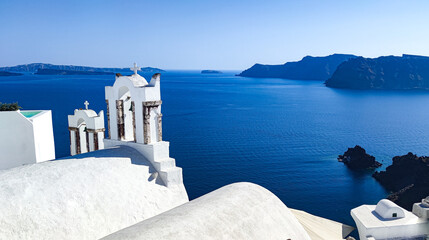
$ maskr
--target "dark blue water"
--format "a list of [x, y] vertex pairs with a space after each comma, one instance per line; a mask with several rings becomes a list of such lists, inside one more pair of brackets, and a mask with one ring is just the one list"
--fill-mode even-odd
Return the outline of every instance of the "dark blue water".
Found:
[[[335, 220], [354, 225], [349, 213], [351, 209], [362, 204], [374, 204], [387, 194], [371, 176], [371, 171], [357, 172], [350, 171], [336, 160], [336, 156], [358, 143], [385, 165], [389, 165], [392, 157], [411, 151], [420, 155], [427, 155], [429, 151], [429, 92], [371, 91], [359, 91], [330, 89], [318, 81], [298, 81], [275, 79], [256, 79], [236, 77], [231, 72], [220, 75], [202, 75], [197, 72], [171, 71], [162, 75], [161, 81], [164, 139], [171, 142], [171, 155], [183, 169], [185, 185], [191, 199], [195, 198], [230, 183], [241, 181], [248, 181], [262, 185], [277, 195], [286, 205]], [[74, 108], [84, 108], [83, 102], [88, 99], [91, 108], [97, 111], [105, 109], [104, 86], [113, 84], [114, 76], [27, 76], [0, 78], [0, 102], [18, 102], [26, 109], [52, 109], [57, 157], [69, 155], [69, 139], [67, 127], [67, 114], [73, 114]]]

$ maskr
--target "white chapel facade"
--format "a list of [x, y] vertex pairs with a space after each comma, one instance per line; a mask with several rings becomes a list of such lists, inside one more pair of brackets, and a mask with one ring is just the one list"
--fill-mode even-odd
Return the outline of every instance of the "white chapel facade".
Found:
[[145, 79], [137, 73], [138, 67], [134, 65], [134, 74], [130, 76], [123, 76], [119, 74], [116, 75], [116, 80], [113, 86], [105, 86], [105, 93], [107, 108], [107, 113], [109, 129], [109, 139], [121, 141], [129, 141], [142, 144], [148, 144], [162, 141], [162, 123], [160, 87], [160, 74], [154, 74], [149, 84]]
[[68, 115], [68, 120], [70, 135], [70, 152], [72, 156], [83, 153], [104, 149], [104, 134], [105, 130], [104, 123], [104, 111], [102, 110], [97, 114], [95, 111], [88, 109], [89, 102], [85, 100], [85, 110], [81, 109], [75, 109], [74, 115]]
[[140, 152], [154, 167], [162, 180], [167, 187], [180, 185], [183, 184], [182, 169], [176, 166], [175, 160], [169, 156], [169, 142], [163, 141], [162, 136], [162, 123], [160, 83], [160, 73], [154, 74], [149, 83], [141, 76], [136, 72], [141, 69], [134, 64], [134, 68], [130, 68], [135, 72], [130, 76], [124, 76], [117, 73], [115, 83], [111, 86], [105, 86], [105, 97], [107, 106], [108, 134], [109, 138], [104, 140], [105, 147], [108, 148], [120, 145], [125, 145], [133, 148]]

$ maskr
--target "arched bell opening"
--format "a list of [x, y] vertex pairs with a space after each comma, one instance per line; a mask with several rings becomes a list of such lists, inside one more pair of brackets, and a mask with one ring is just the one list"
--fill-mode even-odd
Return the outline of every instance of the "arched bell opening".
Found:
[[116, 102], [117, 108], [118, 140], [129, 141], [135, 141], [135, 108], [134, 103], [131, 98], [131, 93], [127, 86], [122, 86], [118, 91], [118, 98], [119, 98]]
[[87, 125], [84, 119], [82, 118], [80, 118], [77, 123], [77, 127], [76, 136], [75, 141], [76, 139], [76, 150], [77, 154], [89, 152], [89, 143], [88, 138]]

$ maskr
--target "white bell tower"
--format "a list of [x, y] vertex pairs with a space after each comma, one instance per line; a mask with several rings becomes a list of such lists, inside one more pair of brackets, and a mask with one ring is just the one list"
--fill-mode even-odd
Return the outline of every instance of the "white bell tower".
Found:
[[166, 185], [169, 186], [183, 183], [182, 176], [182, 169], [175, 166], [175, 160], [169, 157], [169, 142], [163, 141], [162, 136], [162, 122], [160, 84], [160, 74], [158, 73], [153, 75], [149, 84], [145, 78], [138, 74], [139, 67], [135, 63], [133, 68], [129, 68], [135, 73], [129, 76], [124, 76], [120, 74], [116, 74], [116, 79], [113, 86], [105, 86], [105, 95], [107, 107], [108, 129], [108, 139], [105, 139], [105, 148], [120, 145], [126, 145], [135, 148], [152, 163]]
[[95, 111], [88, 109], [89, 101], [84, 101], [85, 109], [74, 109], [74, 115], [69, 115], [68, 120], [70, 135], [70, 152], [72, 156], [78, 154], [104, 149], [104, 141], [103, 143], [105, 129], [104, 124], [104, 113], [102, 110], [97, 114]]
[[135, 65], [132, 69], [135, 73], [130, 76], [123, 76], [117, 73], [115, 84], [111, 87], [109, 86], [105, 88], [106, 96], [107, 111], [109, 130], [109, 139], [120, 141], [134, 142], [144, 144], [148, 144], [162, 141], [162, 122], [160, 88], [160, 74], [154, 74], [149, 84], [142, 76], [136, 74], [140, 68]]

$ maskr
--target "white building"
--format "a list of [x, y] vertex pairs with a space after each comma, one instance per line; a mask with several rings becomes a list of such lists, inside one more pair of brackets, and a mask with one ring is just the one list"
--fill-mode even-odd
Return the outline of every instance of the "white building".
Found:
[[133, 70], [134, 74], [130, 76], [123, 76], [117, 73], [114, 85], [105, 87], [105, 95], [107, 107], [107, 111], [109, 138], [105, 140], [105, 148], [108, 148], [120, 145], [127, 145], [139, 151], [156, 169], [166, 186], [169, 186], [183, 183], [182, 176], [182, 169], [176, 166], [174, 159], [169, 157], [169, 142], [162, 141], [162, 124], [160, 84], [160, 74], [158, 73], [153, 75], [149, 84], [144, 77], [136, 73], [139, 69], [135, 64]]
[[55, 159], [55, 152], [53, 131], [52, 124], [52, 115], [51, 111], [42, 110], [22, 111], [6, 111], [0, 112], [0, 169], [4, 169], [16, 167], [21, 165], [35, 163]]
[[74, 115], [69, 115], [68, 120], [70, 135], [70, 152], [72, 156], [78, 154], [104, 149], [104, 134], [105, 130], [104, 123], [104, 113], [102, 110], [97, 114], [95, 111], [88, 109], [89, 102], [85, 101], [86, 110], [78, 109], [74, 109]]
[[426, 239], [429, 235], [429, 204], [424, 203], [427, 200], [422, 200], [422, 203], [415, 203], [413, 207], [413, 212], [410, 212], [400, 207], [394, 203], [386, 199], [384, 199], [379, 201], [377, 205], [363, 205], [351, 210], [351, 214], [358, 228], [359, 234], [361, 240], [369, 239], [374, 240], [401, 239]]

